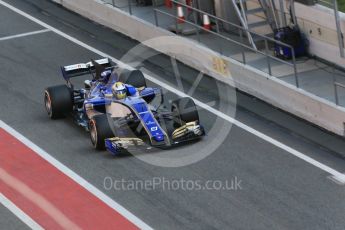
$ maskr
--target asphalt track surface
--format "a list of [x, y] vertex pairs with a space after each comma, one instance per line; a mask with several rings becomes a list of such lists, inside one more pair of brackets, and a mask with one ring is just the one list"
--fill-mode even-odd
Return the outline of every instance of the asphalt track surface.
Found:
[[[45, 87], [63, 83], [58, 66], [87, 61], [99, 56], [51, 32], [46, 32], [38, 34], [0, 41], [0, 96], [2, 103], [0, 111], [0, 119], [11, 126], [134, 214], [154, 229], [345, 229], [345, 186], [336, 183], [328, 178], [328, 174], [261, 139], [235, 126], [231, 130], [226, 136], [224, 141], [211, 155], [196, 163], [184, 167], [170, 168], [151, 165], [132, 156], [112, 157], [106, 152], [97, 152], [91, 148], [88, 134], [78, 127], [69, 119], [53, 121], [49, 120], [44, 110], [42, 96]], [[237, 103], [236, 108], [220, 97], [215, 89], [218, 84], [209, 78], [204, 77], [193, 96], [205, 102], [215, 101], [215, 107], [221, 110], [224, 103], [236, 111], [236, 119], [341, 172], [345, 172], [344, 151], [345, 143], [343, 139], [326, 132], [245, 94], [236, 91]], [[12, 0], [7, 2], [56, 28], [86, 43], [119, 59], [138, 42], [87, 20], [48, 1], [35, 0]], [[131, 190], [106, 189], [103, 182], [106, 177], [117, 179], [141, 181], [163, 178], [168, 181], [184, 179], [205, 181], [212, 180], [226, 181], [236, 178], [241, 181], [241, 190], [217, 190], [213, 189], [199, 190], [170, 190], [160, 187], [150, 190], [141, 189]], [[0, 5], [0, 38], [45, 29], [38, 25]], [[170, 59], [163, 55], [144, 61], [143, 66], [169, 82], [176, 85]], [[6, 229], [20, 229], [26, 227], [4, 207], [0, 207], [0, 227]], [[183, 77], [182, 83], [186, 91], [192, 86], [185, 76], [197, 76], [197, 72], [179, 63], [179, 68]], [[201, 120], [208, 132], [213, 126], [216, 116], [200, 108]], [[176, 95], [168, 91], [166, 95], [167, 101], [175, 99]], [[228, 121], [220, 120], [219, 126], [229, 126]], [[181, 146], [179, 152], [189, 151], [188, 147]], [[205, 141], [211, 141], [213, 136], [207, 136]]]
[[6, 229], [4, 228], [13, 229], [29, 229], [27, 230], [31, 229], [26, 225], [18, 218], [5, 207], [2, 205], [0, 205], [0, 211], [1, 215], [0, 218], [1, 228]]

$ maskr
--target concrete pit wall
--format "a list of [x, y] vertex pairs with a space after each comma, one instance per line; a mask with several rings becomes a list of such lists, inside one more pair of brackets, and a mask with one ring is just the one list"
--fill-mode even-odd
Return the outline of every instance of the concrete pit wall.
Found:
[[263, 100], [279, 108], [302, 118], [336, 134], [344, 136], [345, 109], [296, 87], [268, 75], [251, 67], [240, 63], [227, 57], [222, 56], [208, 48], [188, 39], [177, 36], [163, 29], [157, 27], [139, 18], [105, 4], [98, 0], [54, 0], [65, 7], [81, 15], [126, 35], [141, 42], [154, 38], [165, 36], [171, 36], [167, 40], [171, 42], [171, 45], [157, 46], [156, 44], [148, 42], [146, 45], [160, 52], [176, 56], [178, 60], [215, 78]]

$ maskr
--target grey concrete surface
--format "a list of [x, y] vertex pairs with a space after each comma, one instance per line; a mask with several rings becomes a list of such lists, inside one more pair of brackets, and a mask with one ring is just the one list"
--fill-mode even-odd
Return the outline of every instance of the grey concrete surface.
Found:
[[[300, 87], [305, 90], [320, 97], [335, 103], [336, 101], [336, 94], [334, 88], [334, 83], [336, 82], [340, 83], [345, 82], [345, 72], [343, 71], [335, 70], [336, 74], [330, 65], [317, 61], [312, 58], [303, 57], [297, 60], [297, 69]], [[241, 47], [233, 43], [203, 31], [199, 35], [195, 34], [187, 37], [199, 41], [204, 45], [228, 57], [230, 57], [238, 61], [243, 62], [242, 51], [244, 51], [247, 64], [257, 69], [266, 73], [269, 73], [267, 59], [264, 55], [252, 52], [251, 50]], [[272, 75], [277, 77], [293, 85], [296, 84], [293, 68], [283, 63], [276, 60], [270, 60], [271, 70]], [[135, 1], [132, 1], [132, 14], [153, 24], [156, 22], [154, 20], [153, 7], [149, 6], [144, 7], [136, 5]], [[175, 24], [173, 18], [162, 14], [158, 14], [158, 18], [159, 26], [166, 29]], [[128, 12], [128, 0], [115, 0], [115, 6], [120, 9]], [[345, 107], [345, 89], [340, 86], [338, 93], [339, 101], [339, 105]], [[236, 41], [240, 41], [239, 36], [222, 31], [222, 35]], [[156, 7], [172, 15], [177, 14], [172, 10], [170, 10], [163, 6]], [[244, 37], [243, 44], [250, 46]], [[107, 0], [108, 4], [112, 4], [112, 0]], [[272, 49], [268, 52], [272, 55], [274, 54]], [[187, 22], [184, 26], [191, 26]], [[186, 11], [184, 15], [188, 15]], [[264, 48], [262, 51], [265, 52]]]
[[15, 20], [13, 20], [13, 16], [11, 12], [10, 12], [6, 9], [2, 7], [0, 9], [1, 21], [2, 19], [0, 26], [0, 37], [3, 37], [10, 36], [22, 33], [31, 32], [37, 30], [43, 29], [41, 26], [28, 20], [23, 17], [19, 15], [17, 16]]
[[[70, 119], [52, 121], [48, 119], [44, 111], [42, 93], [45, 87], [63, 83], [59, 70], [60, 65], [75, 63], [95, 58], [94, 54], [50, 32], [42, 34], [0, 42], [0, 96], [4, 102], [0, 111], [0, 118], [94, 185], [153, 227], [159, 229], [340, 229], [344, 227], [345, 195], [344, 186], [340, 186], [327, 178], [329, 175], [258, 138], [234, 126], [223, 143], [210, 156], [195, 164], [179, 168], [166, 168], [153, 166], [143, 162], [132, 156], [112, 157], [107, 153], [94, 151], [90, 146], [88, 134], [74, 125]], [[237, 119], [340, 171], [345, 171], [345, 163], [340, 154], [345, 148], [344, 139], [334, 136], [258, 100], [236, 91], [237, 101]], [[10, 0], [11, 4], [81, 40], [118, 58], [137, 43], [122, 35], [109, 30], [78, 16], [47, 1], [39, 0]], [[234, 176], [242, 181], [243, 189], [235, 191], [204, 190], [200, 191], [165, 190], [161, 187], [154, 190], [134, 190], [128, 191], [106, 190], [103, 183], [106, 176], [118, 179], [133, 180], [151, 180], [155, 177], [163, 177], [170, 181], [183, 178], [187, 180], [231, 180]], [[194, 96], [203, 101], [216, 101], [216, 109], [221, 105], [233, 106], [220, 97], [214, 88], [218, 84], [213, 78], [205, 77], [200, 84]], [[169, 58], [161, 55], [144, 62], [144, 67], [152, 71], [171, 84], [176, 84]], [[201, 119], [208, 132], [217, 118], [205, 110], [200, 110]], [[182, 83], [186, 91], [192, 86], [185, 78], [197, 72], [179, 63], [183, 79]], [[177, 98], [173, 93], [166, 93], [167, 100]], [[16, 21], [18, 15], [8, 12], [10, 19]], [[188, 145], [177, 149], [182, 152], [190, 151]], [[204, 141], [212, 140], [213, 136], [207, 136]], [[229, 125], [221, 120], [219, 125]], [[167, 152], [158, 152], [159, 156]], [[3, 18], [0, 14], [0, 25]]]
[[[335, 103], [336, 101], [336, 94], [335, 87], [334, 83], [339, 83], [344, 85], [345, 81], [345, 73], [343, 72], [328, 66], [322, 65], [322, 63], [318, 63], [318, 68], [307, 71], [298, 77], [303, 88], [308, 88], [308, 92], [309, 91], [318, 96], [326, 99]], [[345, 88], [341, 87], [338, 87], [338, 102], [340, 106], [345, 106]], [[287, 82], [293, 82], [295, 78], [289, 75], [279, 78]]]
[[[201, 70], [221, 82], [223, 82], [263, 100], [279, 108], [294, 114], [323, 128], [341, 136], [345, 136], [344, 126], [345, 108], [334, 104], [303, 89], [298, 89], [294, 86], [275, 77], [269, 75], [264, 72], [252, 67], [248, 64], [244, 64], [226, 56], [222, 56], [207, 47], [180, 36], [176, 36], [171, 32], [165, 30], [135, 16], [132, 16], [125, 12], [96, 0], [63, 0], [63, 6], [87, 18], [128, 36], [139, 41], [146, 42], [151, 39], [163, 36], [170, 36], [164, 41], [166, 45], [159, 45], [164, 43], [156, 42], [146, 45], [161, 52], [176, 56], [177, 59], [193, 68]], [[220, 57], [225, 62], [227, 73], [221, 73], [215, 69], [215, 62]], [[291, 67], [281, 66], [273, 66], [276, 71], [273, 71], [280, 76], [284, 73], [291, 73]], [[305, 69], [310, 70], [308, 62], [300, 64]], [[178, 49], [175, 47], [185, 47]]]
[[12, 213], [4, 206], [0, 204], [0, 227], [1, 229], [16, 230], [28, 230], [31, 229], [18, 218]]

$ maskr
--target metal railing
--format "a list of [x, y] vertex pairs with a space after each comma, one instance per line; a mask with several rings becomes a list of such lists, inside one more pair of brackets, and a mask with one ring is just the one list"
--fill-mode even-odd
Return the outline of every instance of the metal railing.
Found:
[[101, 0], [106, 4], [107, 4], [111, 5], [116, 8], [121, 9], [128, 8], [128, 12], [131, 16], [133, 14], [132, 11], [133, 13], [132, 8], [132, 0], [127, 0], [127, 5], [123, 6], [121, 6], [117, 5], [117, 1], [115, 0], [108, 1], [104, 0]]
[[[334, 91], [335, 104], [338, 106], [342, 106], [344, 107], [345, 105], [340, 105], [339, 94], [339, 88], [345, 90], [345, 84], [339, 82], [337, 78], [337, 76], [339, 76], [343, 78], [345, 77], [344, 73], [344, 69], [334, 64], [330, 64], [331, 70], [328, 71], [332, 73], [332, 78], [333, 83]], [[344, 79], [340, 80], [343, 81], [343, 80]]]
[[[261, 38], [263, 41], [266, 40], [276, 44], [278, 44], [290, 49], [292, 54], [294, 53], [294, 51], [293, 47], [288, 44], [282, 42], [270, 37], [257, 33], [249, 29], [247, 29], [241, 26], [225, 20], [216, 16], [203, 11], [175, 0], [171, 0], [171, 1], [175, 6], [178, 5], [188, 9], [189, 10], [195, 13], [193, 14], [195, 22], [197, 21], [197, 17], [196, 13], [203, 14], [201, 15], [205, 14], [215, 21], [216, 25], [216, 29], [217, 33], [220, 33], [220, 25], [219, 27], [220, 22], [236, 28], [236, 30], [241, 29], [244, 33], [248, 33], [253, 37]], [[131, 15], [133, 14], [132, 7], [132, 0], [127, 0], [128, 4], [127, 6], [129, 11], [130, 16]], [[124, 8], [117, 5], [116, 4], [116, 0], [111, 0], [112, 4], [111, 5], [117, 8]], [[153, 0], [152, 2], [154, 7], [158, 6], [160, 4], [157, 4], [157, 0]], [[293, 59], [295, 58], [295, 55], [293, 55]], [[106, 2], [106, 3], [110, 4], [110, 3]]]
[[[296, 59], [295, 52], [294, 48], [290, 45], [267, 36], [258, 33], [231, 22], [225, 20], [216, 16], [193, 7], [182, 3], [176, 0], [172, 0], [175, 6], [179, 6], [183, 7], [193, 14], [193, 18], [194, 22], [189, 21], [185, 20], [186, 22], [204, 30], [203, 28], [197, 24], [198, 20], [198, 14], [203, 15], [207, 15], [215, 23], [216, 27], [216, 33], [220, 37], [224, 38], [225, 36], [220, 33], [220, 23], [222, 23], [234, 27], [234, 31], [238, 30], [237, 31], [240, 36], [241, 42], [242, 43], [238, 43], [238, 42], [230, 38], [226, 37], [233, 43], [241, 46], [255, 52], [255, 53], [264, 54], [267, 58], [269, 74], [272, 75], [270, 59], [272, 59], [287, 65], [292, 66], [294, 73], [296, 87], [299, 88], [299, 83], [298, 79]], [[289, 49], [292, 55], [291, 63], [278, 58], [274, 56], [269, 54], [269, 43], [276, 45], [276, 44]], [[248, 33], [253, 37], [259, 38], [264, 42], [265, 46], [265, 54], [257, 49], [248, 47], [244, 43], [243, 35]], [[157, 25], [157, 12], [159, 12], [177, 18], [176, 16], [172, 15], [160, 10], [155, 9], [155, 15], [156, 27]], [[200, 43], [200, 35], [197, 30], [197, 38]], [[242, 51], [243, 61], [245, 65], [245, 56]], [[205, 31], [210, 33], [215, 34], [213, 31]]]
[[338, 82], [334, 82], [334, 87], [335, 97], [335, 101], [336, 105], [340, 106], [339, 105], [339, 101], [338, 88], [342, 88], [345, 89], [345, 85]]
[[231, 26], [236, 28], [236, 30], [241, 29], [244, 33], [248, 33], [253, 37], [258, 37], [262, 39], [263, 40], [267, 40], [273, 43], [279, 44], [290, 49], [292, 54], [294, 50], [292, 46], [286, 43], [276, 40], [273, 38], [263, 35], [251, 30], [252, 29], [247, 29], [242, 26], [236, 24], [225, 20], [221, 18], [206, 12], [193, 7], [179, 2], [176, 0], [171, 0], [175, 5], [176, 6], [178, 5], [190, 10], [190, 11], [194, 12], [194, 20], [197, 20], [197, 16], [196, 13], [198, 13], [204, 15], [208, 15], [209, 18], [215, 22], [216, 26], [217, 33], [219, 33], [220, 26], [219, 25], [220, 22]]
[[[262, 55], [266, 57], [267, 61], [268, 75], [274, 76], [272, 73], [272, 60], [274, 60], [281, 63], [291, 67], [293, 70], [295, 81], [296, 87], [299, 87], [299, 82], [298, 78], [296, 62], [295, 57], [294, 50], [291, 46], [287, 45], [287, 47], [292, 48], [291, 50], [293, 58], [292, 63], [278, 58], [270, 54], [269, 51], [268, 39], [264, 40], [265, 42], [265, 52], [257, 50], [250, 46], [244, 44], [243, 39], [243, 28], [238, 26], [237, 28], [240, 35], [241, 42], [239, 42], [223, 35], [213, 31], [208, 30], [197, 24], [186, 20], [183, 22], [192, 26], [196, 29], [198, 42], [201, 43], [200, 31], [207, 33], [212, 34], [219, 38], [236, 45]], [[158, 9], [154, 9], [155, 25], [160, 28], [158, 14], [164, 15], [173, 18], [175, 21], [176, 31], [178, 35], [177, 22], [178, 20], [182, 20], [176, 16]], [[246, 58], [246, 53], [242, 48], [241, 52], [242, 56], [242, 63], [247, 65]], [[278, 44], [285, 46], [285, 44], [277, 41], [273, 40]], [[221, 47], [219, 53], [223, 54]]]
[[336, 0], [318, 0], [317, 3], [326, 7], [331, 8], [334, 12], [335, 21], [337, 34], [338, 38], [338, 43], [340, 56], [343, 58], [345, 58], [344, 45], [343, 34], [342, 32], [340, 19], [338, 5], [338, 1]]
[[[200, 32], [201, 31], [217, 36], [219, 38], [253, 52], [262, 55], [266, 58], [267, 62], [268, 75], [274, 76], [272, 72], [272, 61], [274, 60], [281, 63], [286, 65], [292, 68], [295, 81], [295, 86], [299, 89], [299, 81], [298, 77], [296, 60], [294, 48], [290, 45], [261, 34], [259, 34], [249, 29], [247, 29], [241, 26], [225, 20], [216, 16], [195, 8], [191, 6], [181, 3], [176, 0], [172, 0], [175, 9], [177, 5], [182, 7], [186, 9], [193, 14], [193, 18], [194, 22], [188, 21], [187, 19], [183, 21], [189, 24], [196, 28], [197, 38], [199, 43], [201, 43]], [[292, 59], [291, 62], [286, 61], [278, 58], [270, 54], [269, 48], [271, 44], [276, 44], [289, 49], [292, 55]], [[198, 15], [208, 15], [211, 20], [215, 23], [216, 27], [216, 31], [212, 31], [206, 30], [201, 26], [197, 24], [198, 20]], [[259, 50], [245, 44], [246, 37], [244, 35], [248, 33], [254, 37], [261, 39], [264, 43], [264, 51]], [[232, 30], [235, 31], [239, 34], [240, 38], [240, 42], [230, 38], [221, 34], [221, 29], [220, 24], [231, 26], [235, 29]], [[106, 3], [111, 5], [116, 8], [124, 10], [124, 8], [128, 8], [128, 13], [133, 16], [133, 4], [132, 0], [127, 0], [127, 6], [120, 6], [117, 4], [117, 0], [107, 0], [109, 1], [102, 0]], [[159, 27], [159, 21], [158, 14], [165, 15], [174, 19], [176, 23], [176, 29], [177, 27], [177, 21], [178, 17], [158, 9], [154, 8], [153, 10], [154, 14], [154, 18], [156, 26]], [[241, 52], [242, 56], [242, 63], [247, 65], [246, 58], [246, 53], [242, 48]], [[160, 4], [157, 4], [156, 0], [153, 0], [153, 6], [156, 7]], [[219, 53], [224, 54], [221, 45], [219, 48]], [[126, 0], [120, 1], [125, 2]]]

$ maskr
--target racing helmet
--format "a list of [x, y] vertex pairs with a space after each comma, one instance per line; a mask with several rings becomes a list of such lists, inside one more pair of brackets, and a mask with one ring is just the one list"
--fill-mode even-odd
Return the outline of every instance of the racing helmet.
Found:
[[100, 76], [99, 81], [103, 82], [104, 84], [108, 83], [111, 73], [111, 71], [109, 70], [105, 71], [103, 71]]
[[118, 99], [122, 99], [126, 98], [127, 94], [127, 90], [125, 84], [121, 82], [116, 82], [112, 87], [112, 91], [114, 96]]

